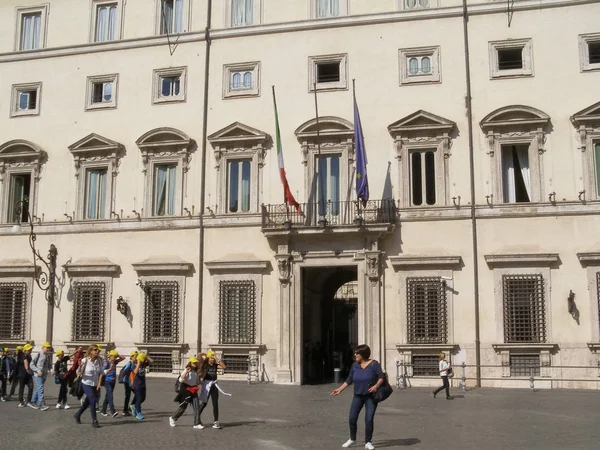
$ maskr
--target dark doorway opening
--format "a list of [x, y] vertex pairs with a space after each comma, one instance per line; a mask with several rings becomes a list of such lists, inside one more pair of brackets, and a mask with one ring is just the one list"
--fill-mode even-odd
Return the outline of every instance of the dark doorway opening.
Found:
[[353, 349], [358, 343], [358, 295], [357, 270], [356, 266], [305, 268], [303, 272], [302, 332], [303, 340], [303, 384], [315, 384], [332, 382], [334, 378], [334, 369], [340, 368], [342, 377], [346, 376], [353, 361]]

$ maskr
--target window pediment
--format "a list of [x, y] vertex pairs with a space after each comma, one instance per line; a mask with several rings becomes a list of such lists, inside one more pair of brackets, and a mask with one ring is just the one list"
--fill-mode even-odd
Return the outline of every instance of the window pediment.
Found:
[[419, 135], [426, 134], [435, 134], [446, 135], [450, 133], [456, 126], [455, 122], [449, 120], [423, 110], [419, 110], [407, 116], [388, 126], [388, 130], [394, 138], [411, 134], [415, 134]]
[[600, 134], [600, 102], [598, 102], [574, 114], [570, 119], [573, 124], [577, 129], [579, 133], [580, 147], [581, 151], [585, 151], [588, 146], [592, 144], [588, 141], [588, 137], [597, 138]]
[[149, 131], [136, 140], [136, 144], [142, 153], [142, 160], [144, 167], [143, 172], [146, 172], [150, 157], [172, 156], [182, 160], [182, 168], [184, 172], [187, 172], [189, 160], [189, 154], [193, 149], [195, 143], [188, 135], [181, 131], [173, 128], [161, 127]]
[[507, 127], [519, 128], [542, 129], [549, 124], [550, 118], [547, 114], [535, 108], [521, 105], [513, 105], [500, 108], [487, 115], [480, 123], [481, 128], [485, 131], [490, 130], [495, 130]]
[[150, 257], [143, 261], [131, 264], [133, 268], [138, 274], [155, 273], [180, 273], [184, 274], [193, 270], [193, 264], [182, 259], [178, 256], [156, 256], [154, 257]]
[[104, 276], [111, 277], [119, 273], [120, 269], [120, 266], [103, 257], [99, 258], [87, 258], [68, 263], [63, 266], [65, 270], [71, 277], [80, 275], [85, 275], [94, 274], [100, 276]]
[[7, 167], [34, 166], [34, 172], [35, 178], [38, 178], [40, 169], [46, 158], [46, 154], [38, 145], [26, 140], [11, 140], [0, 146], [0, 182], [2, 179]]
[[352, 123], [342, 118], [331, 116], [319, 117], [317, 125], [317, 119], [311, 119], [303, 124], [295, 130], [295, 134], [300, 142], [312, 141], [316, 140], [318, 134], [321, 139], [340, 139], [341, 142], [346, 139], [353, 139], [354, 127]]
[[207, 137], [213, 147], [218, 169], [223, 154], [234, 154], [240, 156], [252, 156], [257, 153], [259, 167], [263, 167], [266, 148], [269, 146], [271, 139], [267, 133], [239, 122], [235, 122]]
[[110, 162], [113, 174], [116, 174], [120, 156], [119, 153], [123, 148], [121, 144], [99, 135], [92, 133], [68, 147], [75, 160], [76, 177], [79, 177], [82, 163], [87, 162], [105, 161]]

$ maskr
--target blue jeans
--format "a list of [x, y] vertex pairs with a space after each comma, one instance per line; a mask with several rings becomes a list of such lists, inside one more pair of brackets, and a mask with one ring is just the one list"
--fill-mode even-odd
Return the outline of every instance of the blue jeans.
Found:
[[46, 380], [45, 377], [33, 376], [34, 388], [34, 392], [31, 401], [34, 404], [45, 405], [44, 392], [44, 384]]
[[115, 381], [107, 381], [104, 386], [105, 390], [105, 396], [104, 401], [102, 405], [101, 412], [106, 413], [108, 406], [110, 409], [111, 413], [115, 414], [114, 399], [114, 394]]
[[136, 413], [142, 413], [142, 404], [146, 398], [146, 386], [147, 385], [135, 382], [133, 391], [134, 395], [133, 404], [135, 405]]
[[374, 416], [378, 405], [373, 400], [372, 395], [354, 395], [351, 405], [349, 417], [350, 435], [350, 439], [356, 440], [357, 434], [357, 423], [360, 412], [364, 405], [366, 410], [365, 417], [365, 443], [372, 442], [372, 438], [374, 429]]
[[98, 421], [97, 420], [96, 405], [98, 401], [100, 394], [100, 390], [95, 386], [90, 386], [82, 383], [83, 390], [85, 395], [85, 399], [82, 405], [76, 414], [79, 418], [89, 406], [91, 414], [92, 420], [94, 422]]

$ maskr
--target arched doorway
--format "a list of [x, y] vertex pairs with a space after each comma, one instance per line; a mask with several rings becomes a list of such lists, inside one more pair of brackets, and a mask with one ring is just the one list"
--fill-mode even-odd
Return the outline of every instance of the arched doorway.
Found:
[[333, 381], [334, 368], [340, 368], [344, 377], [352, 362], [352, 349], [358, 344], [358, 287], [356, 266], [345, 266], [341, 267], [312, 267], [303, 269], [302, 324], [303, 348], [302, 359], [302, 384], [324, 383]]

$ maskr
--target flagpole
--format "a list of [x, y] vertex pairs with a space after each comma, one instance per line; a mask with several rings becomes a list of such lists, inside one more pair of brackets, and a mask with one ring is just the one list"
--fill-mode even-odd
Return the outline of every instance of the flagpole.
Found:
[[[355, 185], [356, 204], [357, 212], [357, 217], [361, 217], [360, 206], [360, 202], [358, 197], [358, 193], [356, 190], [356, 182]], [[352, 81], [353, 95], [353, 109], [357, 108], [356, 107], [356, 103], [355, 84], [355, 80], [353, 77]], [[356, 151], [357, 143], [355, 138], [354, 141], [354, 152], [356, 156]], [[357, 125], [355, 122], [354, 124], [355, 130]], [[356, 174], [355, 172], [355, 176], [356, 178]]]
[[[289, 204], [288, 206], [286, 195], [284, 189], [284, 203], [286, 210], [286, 221], [289, 221]], [[275, 91], [275, 87], [276, 86], [272, 85], [272, 93], [274, 105], [274, 107], [277, 114], [277, 107]]]
[[317, 86], [316, 81], [313, 85], [314, 89], [315, 117], [316, 115], [316, 139], [318, 156], [318, 160], [317, 164], [313, 164], [313, 179], [316, 172], [318, 174], [317, 183], [317, 189], [319, 190], [320, 198], [320, 202], [323, 206], [321, 211], [317, 204], [319, 215], [318, 221], [319, 225], [324, 226], [326, 225], [326, 220], [324, 216], [325, 215], [320, 213], [325, 211], [325, 201], [323, 197], [323, 189], [321, 175], [320, 170], [317, 171], [317, 168], [320, 164], [321, 152], [320, 139], [319, 120], [319, 116], [317, 94]]

